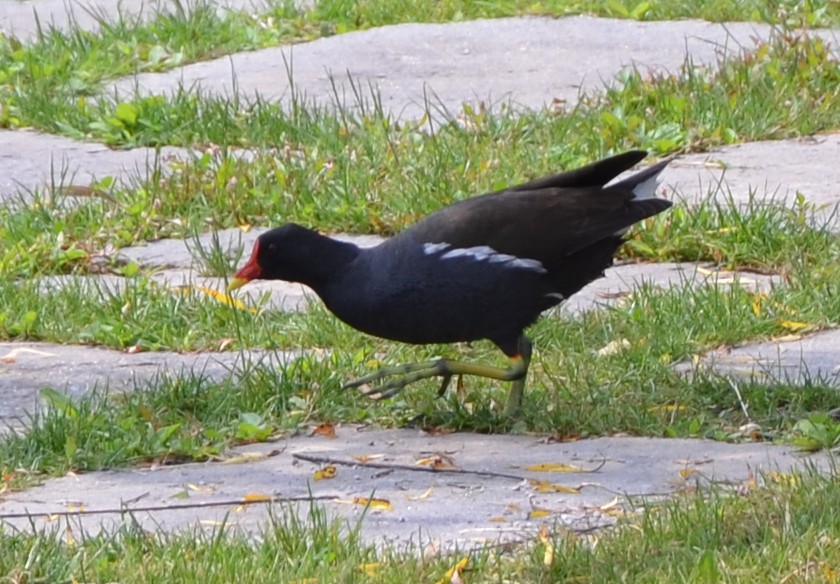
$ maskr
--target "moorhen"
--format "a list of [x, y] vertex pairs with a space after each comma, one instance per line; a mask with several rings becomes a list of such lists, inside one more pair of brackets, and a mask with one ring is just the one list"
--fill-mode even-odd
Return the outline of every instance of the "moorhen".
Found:
[[[231, 291], [254, 279], [295, 281], [310, 286], [337, 317], [356, 329], [375, 336], [413, 344], [444, 343], [490, 339], [512, 360], [508, 368], [442, 359], [384, 369], [347, 384], [375, 400], [391, 397], [414, 381], [440, 375], [443, 379], [439, 393], [444, 394], [452, 375], [472, 375], [513, 382], [504, 410], [509, 417], [518, 414], [533, 345], [523, 332], [544, 311], [562, 302], [598, 277], [613, 263], [613, 256], [622, 243], [627, 228], [670, 207], [672, 202], [654, 197], [659, 174], [671, 160], [662, 161], [610, 185], [604, 185], [648, 155], [643, 151], [630, 151], [569, 171], [531, 181], [525, 184], [457, 202], [434, 213], [377, 246], [363, 249], [293, 223], [260, 234], [247, 263], [236, 273], [229, 286]], [[391, 376], [400, 376], [376, 387], [366, 385]]]

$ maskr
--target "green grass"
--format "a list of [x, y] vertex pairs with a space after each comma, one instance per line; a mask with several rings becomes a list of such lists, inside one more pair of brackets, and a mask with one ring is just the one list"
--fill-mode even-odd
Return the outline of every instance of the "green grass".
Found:
[[[123, 16], [95, 33], [46, 31], [29, 44], [0, 34], [0, 127], [32, 127], [120, 147], [173, 144], [199, 149], [188, 161], [157, 160], [150, 177], [120, 188], [111, 176], [94, 185], [55, 185], [0, 211], [0, 339], [82, 343], [135, 351], [292, 349], [303, 355], [285, 362], [273, 356], [214, 380], [199, 372], [161, 375], [138, 391], [116, 393], [103, 386], [74, 402], [48, 387], [26, 430], [12, 431], [0, 440], [0, 493], [64, 474], [155, 462], [165, 464], [221, 458], [231, 446], [290, 433], [312, 423], [341, 421], [400, 427], [419, 414], [429, 423], [482, 432], [530, 431], [568, 437], [631, 435], [784, 441], [804, 450], [833, 449], [840, 443], [840, 424], [826, 413], [838, 406], [837, 389], [819, 377], [797, 385], [763, 379], [731, 381], [703, 371], [684, 376], [672, 368], [714, 348], [840, 326], [840, 245], [802, 195], [788, 207], [762, 201], [760, 192], [743, 207], [721, 192], [696, 207], [677, 206], [635, 230], [622, 256], [638, 260], [709, 261], [722, 267], [777, 274], [783, 283], [764, 294], [712, 286], [640, 287], [614, 307], [572, 318], [546, 317], [531, 329], [536, 346], [521, 422], [499, 416], [506, 384], [470, 378], [446, 399], [436, 399], [437, 381], [420, 382], [387, 402], [374, 404], [341, 384], [376, 367], [442, 356], [490, 363], [504, 360], [491, 344], [410, 347], [365, 336], [342, 324], [318, 304], [306, 313], [282, 314], [258, 307], [231, 307], [199, 289], [173, 290], [152, 280], [154, 267], [122, 262], [117, 248], [162, 237], [185, 237], [200, 275], [228, 276], [248, 250], [196, 235], [225, 227], [268, 226], [291, 220], [333, 231], [392, 234], [445, 204], [630, 148], [646, 148], [659, 155], [754, 140], [796, 137], [840, 128], [840, 69], [823, 42], [784, 27], [840, 25], [840, 3], [830, 2], [663, 1], [419, 2], [323, 0], [304, 12], [283, 1], [258, 14], [227, 13], [203, 4], [143, 23]], [[182, 90], [169, 97], [130, 97], [121, 102], [100, 93], [110, 80], [130, 73], [156, 71], [221, 55], [397, 22], [439, 22], [527, 13], [559, 15], [584, 11], [623, 18], [753, 19], [783, 25], [770, 41], [722, 59], [715, 70], [687, 62], [673, 77], [628, 71], [618, 86], [586, 97], [568, 112], [467, 109], [443, 115], [432, 100], [425, 105], [438, 124], [398, 123], [383, 112], [377, 95], [360, 92], [338, 110], [313, 106], [296, 96], [291, 108], [240, 96], [230, 100]], [[545, 566], [546, 545], [535, 539], [514, 550], [487, 549], [471, 554], [466, 582], [837, 582], [839, 489], [836, 477], [800, 476], [769, 475], [765, 486], [748, 483], [735, 495], [722, 492], [691, 494], [623, 518], [618, 527], [593, 540], [554, 532], [555, 558]], [[26, 534], [0, 528], [0, 582], [121, 581], [443, 582], [459, 556], [429, 557], [372, 547], [360, 539], [357, 526], [331, 522], [315, 507], [306, 521], [281, 508], [260, 539], [231, 532], [148, 536], [133, 528], [69, 542], [63, 533]], [[66, 279], [104, 272], [122, 278], [119, 288], [109, 290], [92, 279]], [[597, 350], [619, 340], [625, 349], [597, 357]]]
[[[8, 437], [0, 444], [2, 468], [60, 475], [70, 470], [90, 470], [157, 459], [206, 459], [241, 440], [243, 414], [253, 415], [269, 433], [294, 430], [303, 424], [338, 420], [400, 426], [419, 412], [431, 423], [478, 431], [526, 430], [587, 437], [618, 432], [652, 436], [700, 436], [726, 440], [752, 439], [738, 434], [738, 428], [749, 422], [759, 424], [763, 438], [788, 440], [804, 432], [798, 422], [837, 407], [837, 392], [827, 380], [815, 378], [801, 386], [763, 380], [742, 383], [736, 392], [729, 381], [704, 372], [685, 377], [671, 367], [711, 349], [840, 325], [840, 293], [836, 249], [826, 248], [821, 267], [805, 266], [787, 272], [787, 283], [761, 295], [742, 288], [684, 283], [664, 290], [648, 286], [639, 288], [614, 309], [592, 311], [576, 318], [545, 317], [530, 330], [537, 349], [530, 373], [522, 420], [513, 426], [497, 412], [507, 388], [504, 384], [467, 377], [463, 390], [443, 400], [436, 399], [437, 381], [415, 383], [392, 400], [374, 404], [352, 391], [341, 391], [341, 384], [380, 366], [447, 356], [471, 361], [502, 362], [502, 354], [490, 344], [412, 347], [366, 336], [344, 325], [318, 304], [306, 313], [280, 314], [265, 310], [250, 311], [231, 308], [198, 292], [184, 295], [140, 279], [118, 292], [97, 293], [71, 285], [38, 295], [36, 283], [0, 283], [0, 335], [8, 338], [91, 343], [136, 350], [245, 348], [300, 349], [313, 351], [290, 363], [263, 363], [215, 381], [197, 374], [159, 379], [143, 390], [115, 398], [100, 392], [71, 405], [62, 403], [35, 416], [26, 432]], [[596, 350], [621, 340], [627, 347], [615, 354], [593, 358]], [[815, 440], [830, 448], [833, 423], [816, 419], [828, 434]], [[748, 403], [749, 418], [741, 408]]]
[[450, 582], [447, 572], [466, 557], [468, 561], [460, 576], [463, 582], [586, 582], [691, 583], [724, 582], [757, 584], [787, 582], [836, 582], [838, 575], [840, 528], [840, 484], [835, 477], [807, 472], [795, 475], [774, 473], [739, 486], [737, 494], [722, 489], [685, 495], [670, 503], [645, 505], [620, 520], [617, 529], [588, 536], [557, 532], [548, 538], [548, 545], [535, 536], [516, 546], [490, 547], [467, 554], [425, 556], [417, 550], [381, 550], [361, 538], [358, 525], [329, 520], [324, 512], [313, 506], [305, 520], [291, 509], [279, 508], [258, 539], [239, 534], [231, 527], [193, 533], [149, 535], [131, 526], [114, 533], [81, 538], [77, 533], [70, 544], [61, 528], [46, 534], [0, 532], [0, 572], [13, 582], [148, 582], [152, 581], [249, 582], [375, 582], [379, 583]]
[[[144, 351], [167, 350], [315, 349], [315, 353], [291, 364], [249, 370], [240, 378], [213, 381], [199, 377], [158, 379], [150, 389], [116, 399], [100, 394], [38, 414], [28, 431], [0, 442], [0, 460], [8, 461], [3, 468], [53, 474], [164, 459], [207, 459], [242, 439], [242, 415], [253, 415], [268, 432], [292, 430], [305, 423], [338, 420], [399, 426], [419, 412], [432, 422], [479, 431], [510, 431], [510, 421], [499, 418], [496, 407], [507, 389], [504, 384], [467, 378], [464, 393], [437, 401], [435, 380], [417, 384], [387, 403], [373, 404], [354, 393], [339, 390], [342, 383], [377, 366], [422, 360], [441, 355], [477, 361], [502, 362], [502, 356], [492, 345], [411, 347], [368, 337], [342, 324], [318, 303], [306, 313], [277, 313], [261, 305], [235, 308], [196, 288], [182, 291], [152, 281], [144, 268], [115, 264], [111, 268], [124, 275], [121, 286], [108, 288], [93, 279], [0, 279], [0, 339], [90, 344]], [[739, 388], [752, 416], [747, 419], [729, 382], [707, 375], [689, 378], [674, 373], [672, 365], [721, 346], [834, 327], [840, 324], [838, 238], [812, 216], [814, 210], [800, 198], [791, 208], [754, 199], [743, 208], [720, 194], [694, 208], [678, 206], [639, 229], [626, 246], [627, 254], [664, 260], [712, 260], [719, 265], [781, 274], [782, 284], [762, 295], [740, 287], [694, 286], [687, 282], [662, 290], [647, 286], [636, 290], [614, 309], [590, 312], [575, 318], [544, 317], [531, 331], [537, 347], [522, 419], [513, 429], [590, 436], [620, 432], [653, 436], [702, 436], [720, 439], [743, 439], [736, 430], [748, 421], [758, 423], [765, 438], [786, 440], [811, 433], [811, 445], [833, 446], [833, 424], [812, 417], [836, 407], [836, 391], [825, 380], [815, 379], [804, 388], [758, 381]], [[55, 206], [42, 202], [8, 216], [21, 224], [21, 235], [52, 222], [69, 231], [74, 223], [85, 226], [92, 210], [113, 208], [109, 199], [98, 197], [83, 205]], [[205, 246], [190, 243], [200, 269], [229, 274], [233, 264], [216, 237]], [[614, 355], [592, 359], [594, 351], [622, 338], [628, 347]], [[48, 259], [35, 259], [24, 237], [20, 255], [44, 266]], [[818, 427], [803, 429], [799, 422], [813, 419]], [[163, 207], [160, 221], [170, 213]]]
[[[99, 33], [45, 31], [32, 43], [23, 45], [13, 37], [0, 37], [0, 127], [30, 126], [76, 138], [92, 139], [123, 147], [142, 145], [217, 143], [231, 145], [277, 143], [274, 126], [268, 136], [239, 135], [253, 132], [249, 118], [266, 118], [254, 104], [246, 104], [242, 112], [237, 104], [227, 111], [192, 94], [178, 96], [174, 101], [158, 97], [135, 98], [119, 102], [101, 95], [107, 81], [134, 72], [157, 71], [239, 50], [248, 50], [371, 26], [402, 22], [437, 21], [527, 13], [560, 15], [581, 12], [584, 2], [512, 2], [486, 3], [441, 2], [413, 3], [414, 11], [397, 2], [350, 2], [333, 0], [320, 2], [310, 11], [297, 10], [291, 2], [280, 2], [265, 13], [230, 12], [220, 15], [213, 6], [201, 3], [188, 10], [179, 7], [173, 14], [159, 14], [148, 23], [127, 17], [102, 22]], [[772, 104], [772, 110], [797, 115], [801, 124], [821, 125], [825, 116], [836, 120], [836, 72], [833, 98], [819, 100], [830, 81], [813, 69], [825, 66], [825, 49], [787, 36], [789, 59], [779, 61], [767, 47], [759, 50], [753, 64], [761, 68], [763, 61], [771, 61], [762, 79], [752, 79], [738, 87], [745, 97], [723, 92], [724, 99], [708, 117], [707, 124], [722, 115], [727, 122], [742, 118], [745, 111], [754, 110], [755, 116]], [[611, 1], [584, 3], [595, 14], [642, 18], [691, 17], [759, 19], [790, 27], [840, 23], [840, 11], [834, 2], [740, 2], [721, 0], [697, 4], [678, 1], [656, 3]], [[628, 123], [671, 142], [679, 131], [666, 122], [656, 128], [645, 128], [642, 121], [624, 120], [618, 112], [616, 120], [607, 120], [606, 130]], [[791, 108], [784, 105], [787, 99], [769, 99], [788, 92], [790, 82], [806, 84], [813, 77], [810, 101]], [[708, 84], [707, 90], [689, 94], [702, 101], [709, 92], [721, 99], [708, 72], [688, 71], [696, 86]], [[749, 139], [737, 123], [712, 136], [712, 141]], [[686, 121], [683, 111], [692, 107], [677, 96], [662, 119], [674, 116]], [[811, 123], [809, 114], [814, 110], [825, 110]], [[193, 124], [198, 109], [206, 124]], [[679, 143], [694, 143], [694, 136], [683, 136]], [[769, 121], [765, 132], [781, 132]], [[760, 93], [761, 104], [753, 103]]]
[[[400, 230], [429, 212], [456, 200], [584, 163], [609, 153], [630, 148], [645, 148], [657, 153], [698, 149], [746, 140], [793, 137], [840, 127], [840, 69], [819, 39], [781, 35], [748, 55], [724, 61], [717, 74], [688, 65], [680, 77], [646, 77], [630, 72], [621, 87], [587, 99], [580, 107], [564, 114], [465, 111], [466, 122], [453, 120], [430, 132], [421, 124], [397, 124], [375, 106], [362, 111], [308, 107], [302, 101], [289, 111], [265, 102], [229, 101], [183, 92], [169, 98], [155, 97], [106, 107], [100, 114], [115, 121], [113, 128], [122, 143], [218, 144], [185, 161], [159, 159], [147, 180], [136, 180], [130, 188], [117, 188], [111, 176], [94, 186], [108, 196], [67, 197], [68, 184], [58, 185], [54, 192], [35, 193], [34, 201], [14, 209], [0, 209], [0, 272], [16, 277], [84, 271], [93, 257], [113, 248], [162, 237], [188, 237], [211, 228], [251, 225], [274, 225], [291, 220], [326, 230], [389, 234]], [[760, 251], [771, 242], [752, 243], [746, 234], [770, 238], [761, 218], [748, 218], [735, 236], [676, 232], [677, 242], [665, 228], [648, 234], [632, 253], [644, 259], [706, 259], [758, 267], [777, 266], [787, 260]], [[86, 118], [93, 106], [86, 103], [48, 119], [83, 133], [95, 120]], [[732, 210], [710, 212], [723, 229], [738, 215]], [[731, 242], [741, 237], [740, 251], [717, 250], [708, 240]], [[208, 273], [222, 273], [226, 263], [217, 255]], [[245, 157], [239, 149], [242, 145], [257, 148]]]

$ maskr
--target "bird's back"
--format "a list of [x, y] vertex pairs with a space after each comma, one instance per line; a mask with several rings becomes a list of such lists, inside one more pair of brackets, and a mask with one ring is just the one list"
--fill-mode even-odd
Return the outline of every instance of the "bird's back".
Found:
[[449, 342], [488, 338], [500, 344], [515, 339], [540, 313], [565, 299], [599, 276], [612, 264], [613, 255], [622, 242], [622, 234], [629, 226], [672, 205], [669, 201], [653, 198], [653, 181], [668, 161], [654, 165], [610, 186], [603, 185], [641, 159], [646, 153], [629, 152], [570, 172], [540, 179], [517, 187], [468, 199], [442, 209], [380, 245], [361, 254], [341, 285], [359, 291], [352, 301], [345, 295], [338, 295], [330, 308], [352, 326], [381, 337], [416, 343]]
[[500, 253], [540, 262], [557, 280], [567, 296], [595, 278], [612, 263], [612, 255], [622, 243], [621, 235], [630, 226], [671, 206], [671, 202], [653, 197], [656, 177], [669, 161], [665, 160], [605, 188], [606, 183], [644, 157], [644, 152], [631, 151], [569, 172], [539, 179], [505, 190], [476, 197], [459, 202], [430, 215], [396, 237], [409, 238], [422, 243], [446, 243], [455, 248], [488, 247]]

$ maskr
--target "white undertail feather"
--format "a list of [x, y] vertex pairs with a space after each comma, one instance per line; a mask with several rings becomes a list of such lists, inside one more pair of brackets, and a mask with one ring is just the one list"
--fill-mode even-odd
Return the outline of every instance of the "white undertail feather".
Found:
[[644, 199], [655, 198], [656, 190], [660, 183], [658, 174], [657, 174], [637, 184], [633, 189], [633, 193], [637, 199]]

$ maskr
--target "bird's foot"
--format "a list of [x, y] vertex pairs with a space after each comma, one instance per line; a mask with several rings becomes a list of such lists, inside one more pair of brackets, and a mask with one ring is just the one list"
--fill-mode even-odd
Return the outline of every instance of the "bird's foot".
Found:
[[[419, 363], [414, 363], [383, 369], [349, 382], [343, 386], [343, 389], [359, 388], [360, 393], [373, 400], [378, 401], [393, 397], [408, 385], [417, 381], [437, 376], [442, 376], [442, 382], [438, 395], [444, 395], [453, 374], [449, 371], [448, 362], [442, 358], [437, 360]], [[384, 384], [372, 386], [370, 384], [392, 376], [401, 376]]]

